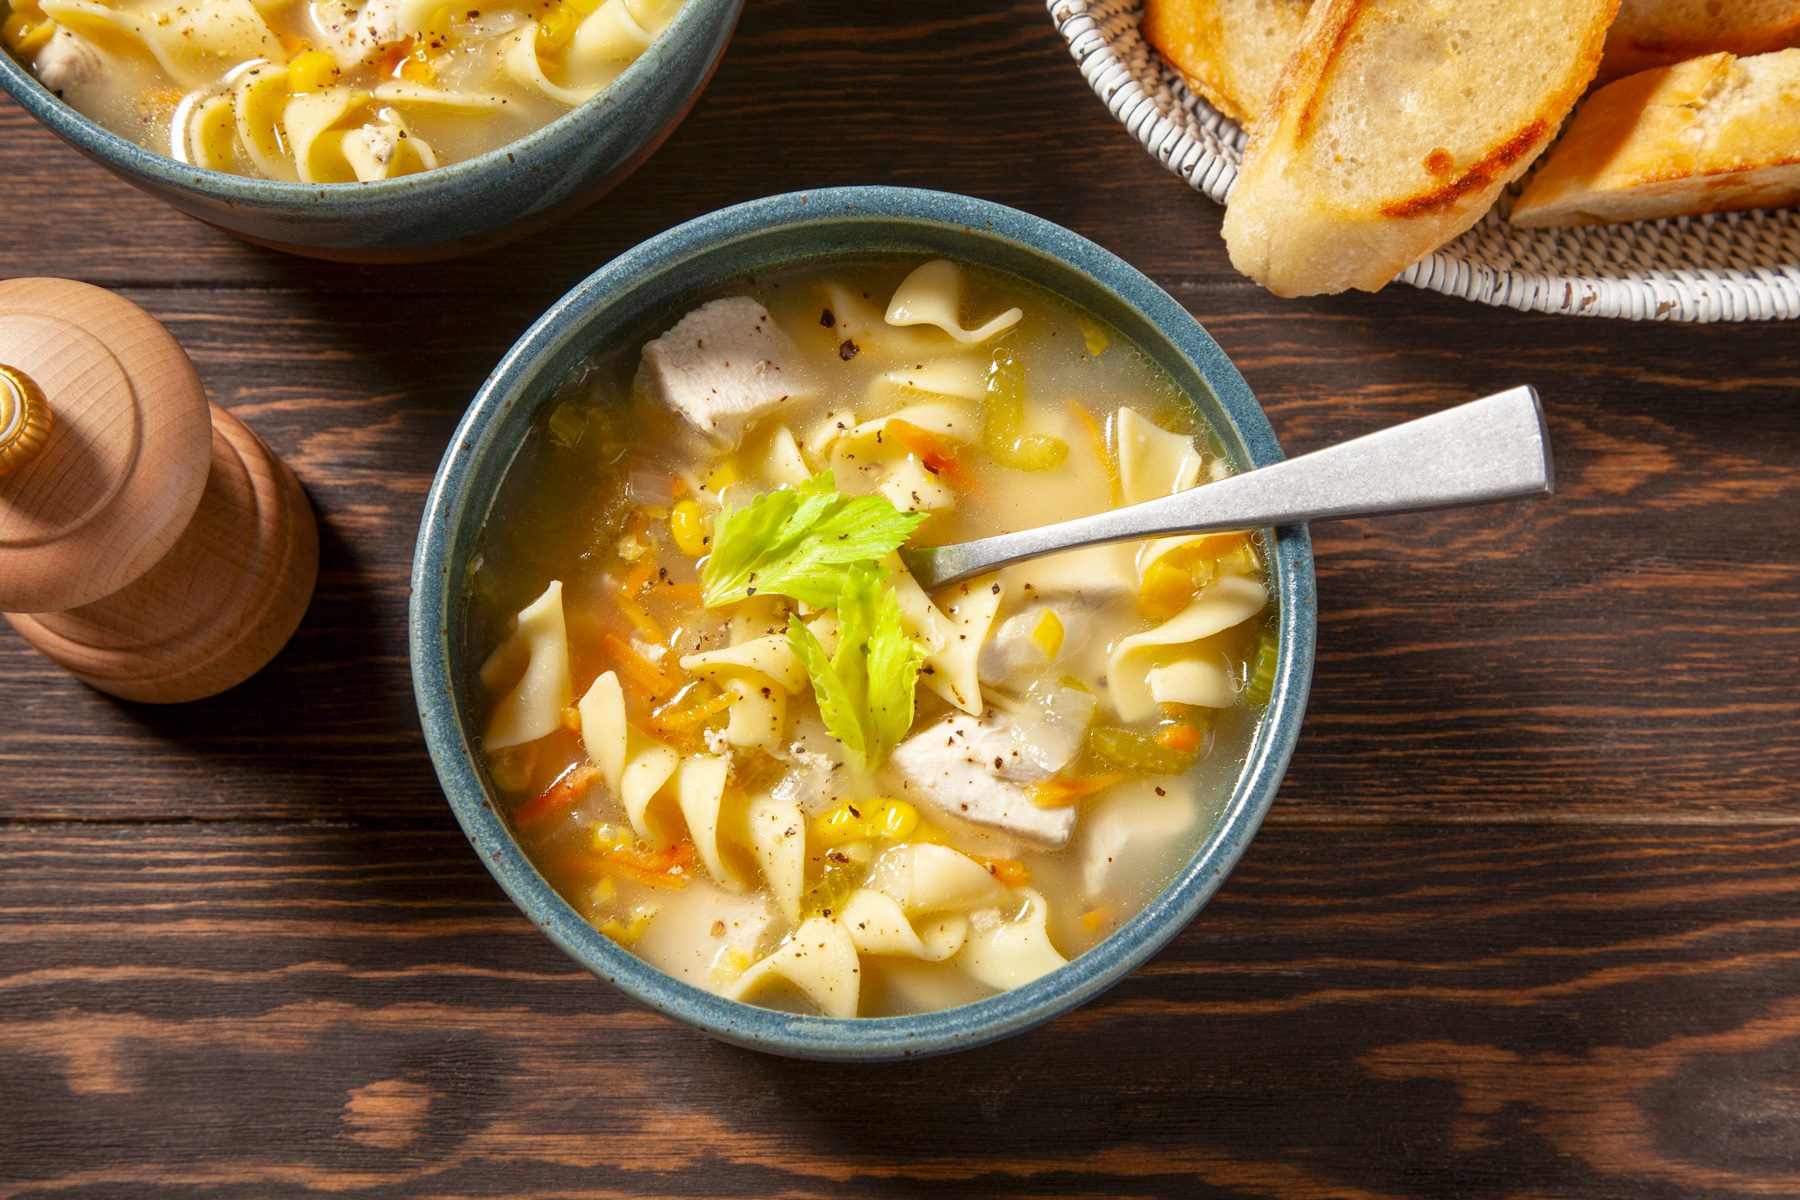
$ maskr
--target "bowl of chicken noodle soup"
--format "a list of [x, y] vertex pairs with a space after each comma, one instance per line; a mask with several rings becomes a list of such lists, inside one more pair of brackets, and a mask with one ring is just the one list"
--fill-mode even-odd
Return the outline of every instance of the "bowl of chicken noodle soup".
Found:
[[1055, 225], [985, 201], [900, 188], [850, 188], [773, 197], [697, 219], [627, 252], [561, 300], [508, 354], [469, 410], [436, 477], [414, 559], [412, 645], [415, 684], [429, 746], [450, 802], [482, 859], [524, 911], [581, 964], [651, 1006], [743, 1046], [815, 1058], [881, 1058], [959, 1049], [1024, 1029], [1092, 997], [1167, 943], [1215, 891], [1270, 806], [1298, 731], [1313, 658], [1314, 608], [1310, 548], [1304, 528], [1154, 539], [1042, 557], [927, 594], [897, 551], [1024, 528], [1164, 496], [1280, 457], [1269, 423], [1227, 357], [1182, 308], [1120, 259]]
[[123, 177], [191, 214], [255, 241], [325, 258], [412, 260], [472, 250], [528, 231], [599, 195], [656, 147], [691, 105], [724, 49], [743, 0], [508, 0], [463, 4], [423, 0], [2, 0], [0, 84], [51, 129]]

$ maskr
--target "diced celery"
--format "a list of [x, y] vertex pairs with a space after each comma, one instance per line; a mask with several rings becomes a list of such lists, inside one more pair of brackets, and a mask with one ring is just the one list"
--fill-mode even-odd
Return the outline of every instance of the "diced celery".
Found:
[[1266, 627], [1260, 635], [1248, 669], [1247, 683], [1241, 698], [1247, 706], [1257, 708], [1265, 707], [1271, 700], [1279, 651], [1278, 638], [1275, 630]]
[[587, 428], [587, 415], [581, 405], [569, 400], [558, 404], [551, 414], [547, 423], [548, 434], [553, 444], [563, 449], [571, 449], [579, 443]]
[[1174, 750], [1160, 743], [1154, 733], [1139, 732], [1111, 726], [1096, 726], [1088, 734], [1088, 749], [1094, 756], [1114, 769], [1138, 776], [1153, 776], [1177, 774], [1186, 771], [1195, 762], [1195, 755]]
[[1025, 432], [1026, 403], [1023, 366], [1009, 349], [1002, 348], [996, 351], [989, 371], [983, 436], [986, 449], [999, 465], [1020, 470], [1047, 470], [1059, 465], [1069, 456], [1067, 442], [1049, 435]]

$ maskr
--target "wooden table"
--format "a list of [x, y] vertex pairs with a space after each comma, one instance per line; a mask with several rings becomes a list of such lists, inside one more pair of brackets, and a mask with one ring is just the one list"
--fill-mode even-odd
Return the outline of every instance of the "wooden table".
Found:
[[[1280, 302], [1233, 274], [1218, 237], [1219, 209], [1162, 171], [1089, 95], [1040, 6], [921, 2], [857, 16], [850, 6], [753, 0], [722, 69], [686, 124], [636, 176], [595, 209], [510, 250], [423, 268], [329, 266], [243, 246], [145, 198], [76, 155], [10, 105], [0, 108], [0, 275], [65, 274], [119, 289], [171, 325], [212, 392], [288, 458], [321, 515], [323, 567], [311, 615], [275, 665], [227, 696], [171, 710], [116, 703], [62, 676], [0, 631], [0, 1196], [282, 1197], [319, 1189], [342, 1195], [1703, 1197], [1800, 1195], [1800, 481], [1800, 332], [1792, 325], [1663, 326], [1521, 315], [1397, 287], [1382, 295]], [[1562, 488], [1553, 502], [1321, 527], [1319, 664], [1305, 735], [1269, 823], [1208, 911], [1154, 962], [1087, 1009], [1010, 1042], [948, 1058], [864, 1069], [780, 1061], [727, 1047], [643, 1010], [574, 967], [509, 905], [456, 830], [423, 751], [405, 658], [407, 578], [417, 518], [450, 429], [493, 362], [551, 300], [618, 251], [697, 213], [769, 192], [864, 181], [965, 190], [1042, 214], [1116, 250], [1181, 299], [1236, 358], [1292, 453], [1524, 380], [1540, 387], [1551, 414]]]

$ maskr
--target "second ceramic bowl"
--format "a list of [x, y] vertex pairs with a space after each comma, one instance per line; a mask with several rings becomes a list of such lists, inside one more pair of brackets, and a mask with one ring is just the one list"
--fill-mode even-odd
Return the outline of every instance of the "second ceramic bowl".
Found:
[[902, 1017], [847, 1019], [799, 1016], [732, 1001], [677, 981], [624, 950], [583, 920], [536, 872], [496, 811], [471, 722], [471, 665], [463, 641], [466, 571], [493, 500], [541, 405], [582, 358], [657, 319], [678, 315], [695, 297], [722, 283], [760, 270], [862, 254], [945, 256], [999, 269], [1052, 290], [1110, 322], [1169, 372], [1223, 442], [1239, 470], [1263, 466], [1281, 457], [1273, 431], [1241, 376], [1209, 335], [1172, 298], [1119, 258], [1065, 229], [1019, 211], [968, 197], [898, 188], [865, 187], [790, 194], [736, 206], [687, 223], [638, 246], [599, 270], [550, 309], [501, 361], [454, 434], [428, 499], [412, 571], [411, 652], [416, 695], [431, 755], [451, 806], [482, 861], [526, 915], [576, 961], [644, 1003], [733, 1043], [782, 1054], [821, 1059], [880, 1059], [961, 1049], [1015, 1033], [1071, 1009], [1118, 981], [1174, 937], [1214, 894], [1267, 813], [1298, 736], [1313, 663], [1316, 607], [1310, 542], [1304, 526], [1273, 530], [1271, 562], [1278, 608], [1279, 652], [1275, 688], [1223, 815], [1169, 886], [1109, 939], [1054, 972], [1020, 988], [952, 1009]]
[[192, 216], [254, 242], [312, 257], [352, 261], [421, 261], [479, 250], [530, 233], [596, 199], [631, 172], [667, 137], [694, 103], [725, 50], [744, 0], [687, 0], [678, 14], [636, 61], [595, 97], [524, 137], [477, 157], [401, 178], [365, 183], [309, 184], [250, 178], [190, 166], [112, 133], [54, 96], [23, 66], [0, 50], [0, 86], [49, 129], [120, 177]]

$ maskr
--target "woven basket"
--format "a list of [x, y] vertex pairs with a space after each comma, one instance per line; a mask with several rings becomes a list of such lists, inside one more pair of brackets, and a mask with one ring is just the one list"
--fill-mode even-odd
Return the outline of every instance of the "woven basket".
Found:
[[[1455, 296], [1522, 310], [1634, 319], [1706, 322], [1800, 318], [1800, 209], [1746, 212], [1612, 225], [1543, 230], [1512, 227], [1504, 218], [1517, 191], [1509, 192], [1474, 228], [1397, 276], [1401, 282]], [[1168, 169], [1216, 201], [1225, 203], [1241, 161], [1245, 134], [1194, 92], [1140, 36], [1141, 0], [1048, 0], [1047, 8], [1089, 84], [1115, 117]]]

